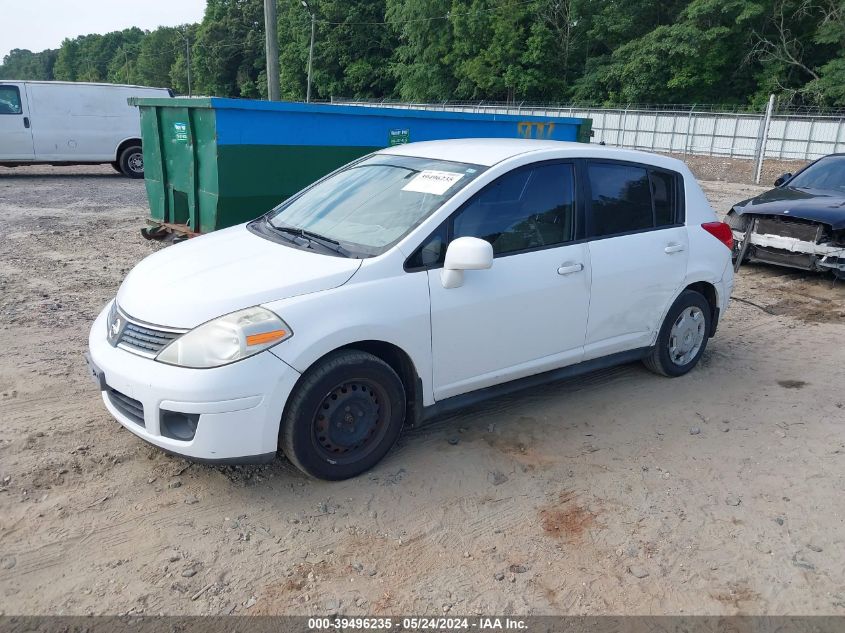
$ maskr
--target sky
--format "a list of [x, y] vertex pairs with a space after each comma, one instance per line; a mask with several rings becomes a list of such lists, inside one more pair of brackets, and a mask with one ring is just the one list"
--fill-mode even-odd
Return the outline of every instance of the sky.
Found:
[[158, 26], [172, 26], [201, 20], [206, 2], [201, 0], [0, 0], [0, 60], [14, 48], [28, 49], [35, 52], [50, 48], [58, 48], [64, 38], [93, 33], [101, 34], [134, 26], [150, 30]]

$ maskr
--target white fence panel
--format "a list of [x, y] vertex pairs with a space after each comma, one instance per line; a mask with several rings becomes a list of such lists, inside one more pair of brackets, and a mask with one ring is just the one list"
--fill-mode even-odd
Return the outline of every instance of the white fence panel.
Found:
[[576, 117], [593, 119], [593, 141], [619, 147], [671, 153], [755, 159], [762, 150], [764, 158], [786, 160], [813, 160], [834, 152], [845, 152], [845, 117], [837, 115], [807, 114], [776, 115], [771, 118], [765, 147], [760, 147], [763, 135], [764, 113], [724, 112], [691, 109], [548, 107], [480, 103], [472, 104], [449, 103], [435, 104], [341, 101], [347, 104], [384, 107], [411, 108], [467, 112], [482, 112], [547, 117]]

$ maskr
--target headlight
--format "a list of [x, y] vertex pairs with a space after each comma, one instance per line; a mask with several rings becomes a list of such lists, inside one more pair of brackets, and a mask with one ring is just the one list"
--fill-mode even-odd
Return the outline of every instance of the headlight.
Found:
[[168, 364], [193, 368], [208, 368], [221, 366], [247, 358], [291, 337], [293, 333], [286, 323], [274, 313], [262, 307], [252, 307], [223, 316], [199, 326], [174, 340], [156, 356], [156, 360]]

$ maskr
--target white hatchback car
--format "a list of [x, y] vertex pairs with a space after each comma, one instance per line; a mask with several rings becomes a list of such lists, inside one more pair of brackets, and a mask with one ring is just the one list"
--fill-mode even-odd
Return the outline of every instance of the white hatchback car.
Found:
[[402, 427], [492, 394], [638, 359], [659, 374], [678, 377], [695, 367], [727, 306], [733, 282], [730, 228], [717, 219], [686, 165], [664, 156], [572, 143], [507, 139], [463, 139], [400, 145], [371, 154], [328, 175], [257, 220], [171, 246], [143, 260], [126, 277], [115, 300], [105, 307], [91, 329], [89, 364], [110, 413], [128, 430], [162, 449], [204, 462], [251, 462], [272, 460], [279, 449], [306, 474], [325, 479], [350, 478], [372, 467], [390, 450]]

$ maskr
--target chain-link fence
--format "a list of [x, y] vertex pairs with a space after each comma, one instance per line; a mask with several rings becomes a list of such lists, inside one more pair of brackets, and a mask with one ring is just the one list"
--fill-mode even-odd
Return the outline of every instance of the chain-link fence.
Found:
[[845, 151], [845, 111], [813, 108], [775, 108], [768, 120], [768, 130], [766, 134], [766, 112], [710, 104], [688, 105], [634, 105], [622, 108], [609, 108], [583, 105], [565, 106], [480, 102], [411, 103], [407, 102], [335, 100], [335, 103], [415, 109], [511, 114], [550, 117], [579, 117], [593, 119], [594, 142], [602, 142], [611, 146], [667, 153], [701, 155], [748, 159], [763, 159], [794, 160], [812, 160], [831, 153]]

